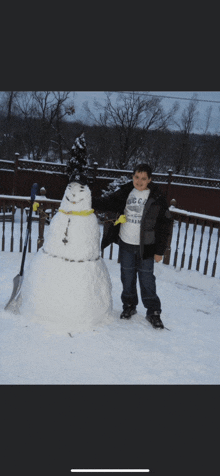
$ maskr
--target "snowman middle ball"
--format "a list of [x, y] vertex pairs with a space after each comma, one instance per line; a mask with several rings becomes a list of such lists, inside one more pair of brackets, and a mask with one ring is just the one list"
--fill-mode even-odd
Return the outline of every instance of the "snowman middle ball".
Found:
[[88, 186], [73, 182], [67, 186], [59, 209], [57, 213], [52, 219], [43, 248], [45, 252], [51, 255], [75, 261], [79, 261], [98, 260], [100, 253], [100, 232], [97, 219], [91, 208], [91, 192]]

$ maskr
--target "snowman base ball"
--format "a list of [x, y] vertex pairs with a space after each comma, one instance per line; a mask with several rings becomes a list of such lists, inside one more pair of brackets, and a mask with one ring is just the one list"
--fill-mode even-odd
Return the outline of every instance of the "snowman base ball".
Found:
[[51, 221], [43, 247], [34, 256], [25, 274], [21, 292], [21, 302], [20, 313], [28, 315], [33, 319], [41, 322], [55, 332], [64, 331], [71, 333], [87, 330], [91, 330], [94, 326], [101, 326], [108, 323], [113, 319], [112, 312], [112, 286], [107, 267], [100, 255], [100, 231], [97, 219], [91, 208], [91, 193], [88, 187], [73, 181], [67, 187], [58, 212]]
[[44, 253], [41, 248], [31, 261], [26, 278], [23, 284], [22, 295], [22, 313], [31, 316], [34, 320], [42, 323], [47, 327], [54, 330], [55, 332], [64, 331], [72, 333], [81, 331], [90, 330], [95, 326], [101, 326], [110, 323], [112, 318], [111, 282], [107, 268], [102, 258], [92, 261], [76, 262], [54, 257]]

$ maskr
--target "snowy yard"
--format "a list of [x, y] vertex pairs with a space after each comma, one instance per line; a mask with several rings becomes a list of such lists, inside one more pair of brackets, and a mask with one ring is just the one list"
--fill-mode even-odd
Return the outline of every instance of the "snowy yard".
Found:
[[[73, 334], [59, 333], [53, 328], [49, 329], [27, 317], [4, 311], [4, 307], [12, 293], [13, 279], [19, 272], [21, 257], [16, 239], [20, 232], [15, 225], [15, 252], [0, 252], [0, 316], [1, 338], [1, 384], [138, 384], [220, 384], [219, 359], [219, 343], [220, 323], [219, 319], [220, 299], [219, 267], [215, 279], [194, 271], [174, 269], [172, 265], [155, 264], [155, 274], [157, 278], [157, 290], [162, 302], [162, 321], [170, 330], [154, 330], [145, 319], [145, 310], [140, 300], [137, 313], [130, 321], [121, 321], [119, 317], [121, 310], [121, 295], [120, 267], [116, 260], [118, 247], [114, 247], [113, 260], [105, 259], [112, 282], [113, 310], [112, 321], [107, 325], [95, 327], [90, 331], [80, 332]], [[33, 253], [27, 253], [25, 270], [33, 258], [36, 248], [33, 247]], [[37, 236], [38, 224], [33, 222], [32, 240]], [[107, 250], [105, 257], [109, 256]], [[6, 227], [11, 226], [7, 222]]]

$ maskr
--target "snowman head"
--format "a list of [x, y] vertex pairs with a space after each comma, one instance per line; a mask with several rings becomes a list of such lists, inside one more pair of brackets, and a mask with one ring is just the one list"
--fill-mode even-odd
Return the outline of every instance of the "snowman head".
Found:
[[83, 185], [77, 182], [71, 182], [67, 187], [64, 194], [63, 198], [61, 202], [60, 208], [66, 211], [66, 212], [71, 211], [77, 211], [90, 210], [91, 208], [91, 192], [88, 186], [87, 185]]

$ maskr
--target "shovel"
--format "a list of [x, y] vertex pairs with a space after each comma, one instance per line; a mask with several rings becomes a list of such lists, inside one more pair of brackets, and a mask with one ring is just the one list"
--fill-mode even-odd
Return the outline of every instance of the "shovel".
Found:
[[38, 189], [38, 184], [36, 183], [32, 185], [31, 192], [31, 202], [30, 209], [28, 217], [26, 234], [22, 257], [20, 272], [13, 280], [13, 290], [10, 298], [4, 309], [7, 310], [11, 311], [15, 311], [15, 307], [17, 299], [20, 293], [21, 286], [23, 281], [24, 273], [24, 264], [25, 260], [28, 241], [29, 236], [31, 228], [31, 222], [33, 205]]

